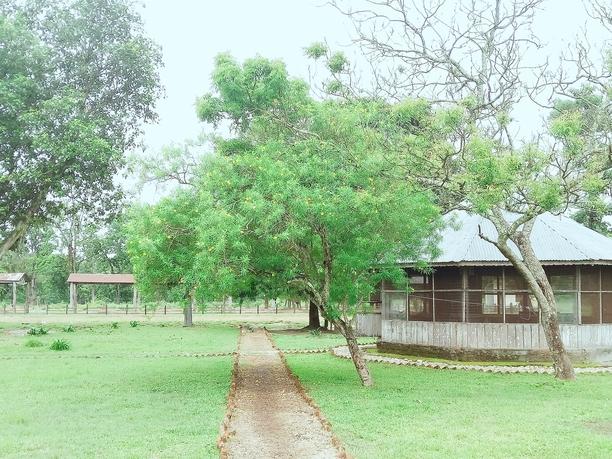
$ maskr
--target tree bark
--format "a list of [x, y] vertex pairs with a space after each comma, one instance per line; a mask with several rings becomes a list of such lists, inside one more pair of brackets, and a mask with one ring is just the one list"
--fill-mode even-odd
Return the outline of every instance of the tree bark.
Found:
[[[480, 232], [480, 237], [496, 246], [512, 264], [526, 281], [532, 294], [536, 297], [542, 316], [541, 324], [543, 328], [549, 349], [553, 359], [556, 378], [566, 380], [575, 380], [575, 374], [574, 369], [561, 337], [555, 297], [554, 293], [540, 260], [536, 256], [531, 243], [530, 237], [536, 218], [518, 220], [511, 225], [506, 222], [501, 214], [497, 213], [490, 217], [498, 231], [497, 240], [488, 238]], [[515, 243], [522, 257], [517, 256], [507, 243], [508, 239]]]
[[184, 321], [183, 326], [186, 327], [192, 327], [193, 325], [192, 309], [195, 303], [195, 298], [192, 296], [190, 299], [189, 304], [185, 306], [183, 311], [184, 315]]
[[359, 346], [352, 326], [348, 323], [340, 319], [332, 321], [345, 337], [348, 347], [354, 365], [363, 386], [370, 387], [373, 385], [373, 381], [363, 355], [363, 350]]
[[309, 305], [309, 323], [306, 329], [319, 329], [321, 328], [319, 312], [319, 309], [316, 303], [312, 300], [310, 300]]

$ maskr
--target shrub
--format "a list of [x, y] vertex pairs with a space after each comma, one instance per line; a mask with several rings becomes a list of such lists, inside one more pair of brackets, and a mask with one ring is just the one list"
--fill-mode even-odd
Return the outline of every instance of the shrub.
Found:
[[48, 332], [48, 330], [44, 328], [42, 326], [37, 328], [34, 327], [29, 329], [27, 333], [28, 335], [37, 336], [42, 335], [46, 335]]
[[130, 327], [134, 328], [138, 326], [139, 324], [139, 322], [137, 321], [131, 321], [129, 322], [130, 326]]
[[40, 340], [34, 339], [28, 339], [25, 343], [24, 345], [27, 347], [32, 348], [36, 348], [44, 346], [44, 345]]
[[320, 337], [321, 335], [321, 330], [318, 328], [310, 330], [310, 335], [314, 337]]
[[54, 340], [50, 347], [51, 350], [58, 351], [62, 351], [69, 350], [70, 348], [70, 343], [67, 341], [63, 339], [56, 339], [58, 340]]
[[75, 329], [73, 325], [71, 324], [66, 327], [63, 328], [63, 331], [66, 332], [75, 332]]
[[119, 326], [118, 322], [111, 322], [110, 326], [112, 330], [113, 329], [118, 329], [119, 327]]

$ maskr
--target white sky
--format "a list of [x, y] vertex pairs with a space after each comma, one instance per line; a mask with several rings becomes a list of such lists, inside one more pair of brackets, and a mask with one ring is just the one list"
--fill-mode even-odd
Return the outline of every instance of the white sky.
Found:
[[[348, 46], [353, 26], [323, 0], [151, 0], [144, 0], [141, 12], [148, 35], [161, 46], [165, 65], [161, 75], [166, 92], [165, 98], [158, 103], [159, 123], [145, 128], [144, 143], [149, 154], [159, 151], [162, 145], [197, 137], [204, 126], [196, 119], [194, 103], [196, 98], [210, 90], [210, 77], [214, 58], [218, 53], [228, 51], [240, 60], [259, 54], [265, 57], [283, 59], [291, 75], [307, 79], [309, 62], [304, 55], [303, 48], [315, 41], [326, 39], [332, 47]], [[535, 31], [548, 46], [542, 53], [542, 58], [549, 54], [556, 55], [573, 40], [587, 19], [581, 0], [549, 0], [536, 22]], [[531, 125], [538, 122], [540, 114], [532, 110], [519, 113], [522, 124]], [[597, 38], [606, 38], [601, 30]], [[349, 57], [355, 53], [345, 49]], [[152, 196], [141, 196], [147, 201]], [[144, 194], [152, 193], [145, 189]]]

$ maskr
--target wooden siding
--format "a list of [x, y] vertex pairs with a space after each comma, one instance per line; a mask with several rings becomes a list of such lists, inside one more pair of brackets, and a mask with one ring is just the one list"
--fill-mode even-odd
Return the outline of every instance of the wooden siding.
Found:
[[381, 313], [365, 313], [363, 314], [357, 314], [355, 317], [355, 327], [359, 336], [366, 336], [377, 337], [381, 336]]
[[[381, 338], [382, 342], [451, 348], [476, 349], [540, 350], [546, 350], [547, 346], [543, 328], [538, 324], [490, 323], [430, 322], [413, 322], [398, 320], [382, 320], [381, 328]], [[597, 324], [593, 325], [560, 325], [563, 344], [570, 350], [586, 350], [606, 348], [612, 348], [612, 324]], [[360, 320], [358, 315], [357, 323], [359, 328]]]

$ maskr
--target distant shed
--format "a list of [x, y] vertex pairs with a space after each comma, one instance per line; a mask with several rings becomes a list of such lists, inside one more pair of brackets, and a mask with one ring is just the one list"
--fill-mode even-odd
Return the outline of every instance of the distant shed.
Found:
[[0, 273], [0, 284], [7, 285], [12, 285], [12, 306], [13, 312], [16, 312], [17, 296], [17, 284], [23, 284], [27, 283], [27, 277], [25, 273]]
[[[137, 306], [139, 302], [139, 297], [137, 289], [135, 287], [135, 279], [133, 274], [125, 273], [114, 274], [98, 273], [71, 273], [68, 278], [67, 282], [69, 283], [70, 291], [70, 305], [72, 310], [76, 312], [78, 303], [77, 288], [78, 284], [85, 285], [134, 285], [133, 292], [133, 302], [134, 306]], [[95, 295], [92, 289], [92, 301], [95, 300]]]

